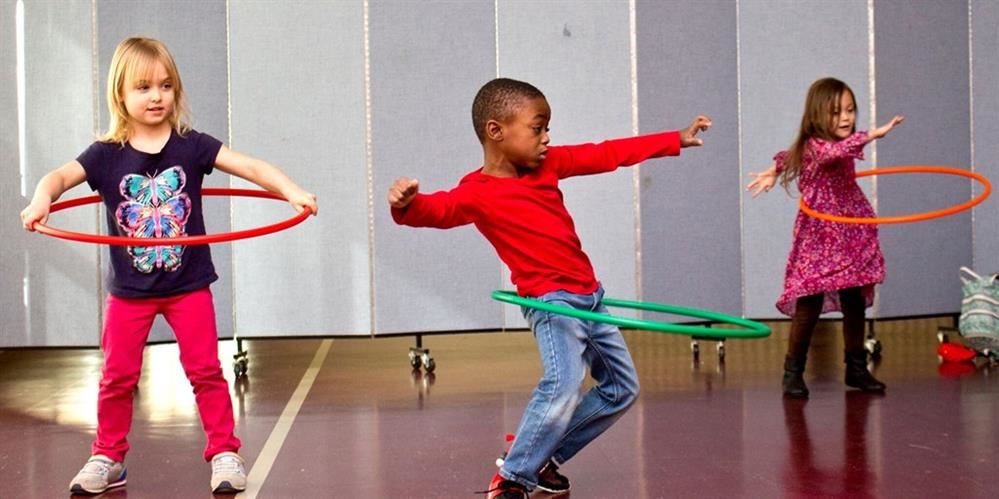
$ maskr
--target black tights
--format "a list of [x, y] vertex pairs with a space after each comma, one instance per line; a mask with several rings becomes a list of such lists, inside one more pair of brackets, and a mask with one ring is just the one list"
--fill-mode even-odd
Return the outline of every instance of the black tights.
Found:
[[[821, 312], [824, 298], [824, 294], [815, 294], [798, 298], [794, 314], [792, 318], [787, 355], [792, 358], [804, 360], [808, 351], [812, 334]], [[844, 349], [847, 352], [863, 351], [865, 312], [865, 303], [861, 286], [838, 291], [843, 318]]]

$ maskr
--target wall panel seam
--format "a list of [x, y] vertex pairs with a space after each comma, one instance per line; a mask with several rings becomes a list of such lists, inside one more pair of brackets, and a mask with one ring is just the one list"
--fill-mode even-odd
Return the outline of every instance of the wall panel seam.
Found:
[[[499, 23], [499, 0], [494, 0], [493, 11], [494, 9], [494, 43], [495, 65], [495, 77], [500, 78], [500, 46]], [[505, 331], [509, 328], [507, 322], [506, 308], [503, 303], [497, 302], [500, 318], [500, 325], [501, 331]], [[497, 289], [505, 289], [505, 280], [504, 265], [501, 261], [497, 261], [498, 278]]]
[[374, 216], [373, 187], [373, 174], [372, 119], [371, 92], [370, 33], [369, 0], [364, 0], [362, 5], [363, 13], [363, 44], [364, 78], [365, 132], [365, 149], [367, 176], [366, 180], [368, 219], [368, 259], [369, 281], [369, 335], [374, 337], [376, 333], [376, 317], [377, 306], [375, 270], [374, 257], [375, 251]]
[[[635, 266], [634, 271], [636, 300], [642, 301], [643, 297], [642, 266], [643, 249], [642, 242], [641, 177], [641, 164], [637, 164], [632, 169], [633, 208], [634, 212], [634, 240]], [[639, 132], [639, 119], [637, 65], [637, 16], [635, 0], [629, 0], [629, 41], [631, 108], [631, 131], [633, 136], [637, 136]], [[643, 315], [639, 311], [639, 316]]]
[[[92, 107], [93, 116], [92, 122], [94, 137], [100, 135], [100, 64], [98, 44], [98, 11], [97, 0], [91, 0], [91, 69], [93, 102]], [[97, 344], [99, 345], [103, 327], [104, 317], [104, 308], [102, 304], [104, 293], [104, 288], [103, 278], [104, 272], [102, 267], [101, 252], [104, 246], [96, 245], [93, 249], [96, 262], [95, 269], [97, 316], [96, 332]], [[96, 232], [101, 233], [101, 207], [99, 203], [97, 208], [93, 210]]]
[[[225, 0], [225, 33], [226, 55], [226, 109], [227, 143], [231, 149], [233, 146], [232, 105], [232, 84], [231, 43], [231, 7], [230, 0]], [[231, 309], [233, 341], [237, 341], [239, 334], [237, 307], [238, 303], [236, 288], [237, 272], [237, 260], [236, 255], [238, 250], [237, 245], [230, 245], [230, 296], [232, 305]], [[234, 230], [234, 207], [231, 198], [228, 202], [230, 230]], [[229, 175], [227, 179], [229, 188], [233, 186], [233, 178]]]
[[737, 130], [737, 155], [738, 173], [740, 180], [737, 184], [739, 200], [739, 221], [740, 235], [739, 239], [740, 265], [740, 307], [742, 316], [746, 317], [746, 266], [745, 243], [745, 200], [743, 191], [741, 187], [741, 177], [743, 169], [743, 151], [742, 100], [741, 48], [741, 0], [736, 0], [735, 5], [736, 51], [737, 118], [736, 122]]
[[[872, 130], [877, 127], [876, 69], [875, 22], [874, 0], [867, 0], [868, 24], [868, 82], [869, 104], [869, 117], [868, 130]], [[871, 191], [873, 208], [876, 214], [878, 210], [878, 177], [873, 175]], [[869, 142], [870, 149], [871, 169], [877, 169], [878, 165], [877, 146], [877, 141]], [[872, 318], [878, 318], [880, 310], [880, 293], [875, 293], [872, 311]]]
[[[970, 163], [969, 167], [972, 172], [976, 172], [975, 125], [974, 84], [974, 59], [973, 26], [973, 0], [968, 0], [968, 62], [969, 114], [969, 133]], [[977, 261], [976, 234], [976, 214], [979, 207], [974, 207], [971, 211], [971, 261], [972, 267], [976, 267]], [[971, 195], [974, 196], [976, 191], [977, 183], [969, 179], [971, 186]]]

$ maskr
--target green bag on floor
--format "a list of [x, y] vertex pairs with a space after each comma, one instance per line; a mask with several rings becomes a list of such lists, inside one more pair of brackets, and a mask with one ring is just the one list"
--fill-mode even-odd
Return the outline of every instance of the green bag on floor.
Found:
[[961, 267], [960, 274], [963, 295], [961, 313], [959, 320], [959, 331], [966, 345], [983, 353], [999, 353], [999, 273], [983, 277], [966, 267]]

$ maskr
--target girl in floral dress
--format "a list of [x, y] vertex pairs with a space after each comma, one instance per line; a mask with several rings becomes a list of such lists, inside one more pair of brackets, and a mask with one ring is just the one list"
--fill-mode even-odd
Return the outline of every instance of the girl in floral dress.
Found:
[[[799, 211], [794, 225], [793, 242], [786, 267], [783, 293], [775, 304], [779, 310], [792, 318], [788, 349], [784, 363], [783, 392], [786, 397], [808, 398], [808, 391], [803, 376], [811, 336], [821, 312], [842, 311], [847, 385], [866, 391], [884, 392], [885, 385], [873, 377], [867, 367], [867, 359], [863, 344], [865, 309], [873, 304], [874, 286], [883, 282], [885, 271], [876, 225], [837, 223], [814, 218]], [[762, 192], [768, 192], [778, 180], [786, 191], [795, 180], [806, 203], [819, 212], [849, 217], [868, 218], [876, 216], [873, 209], [855, 179], [855, 159], [863, 159], [863, 148], [867, 143], [883, 137], [904, 120], [897, 115], [886, 124], [869, 132], [855, 131], [856, 104], [853, 92], [844, 82], [833, 78], [823, 78], [813, 83], [808, 92], [799, 132], [790, 148], [775, 155], [773, 165], [765, 172], [749, 174], [756, 178], [747, 187], [754, 197]]]

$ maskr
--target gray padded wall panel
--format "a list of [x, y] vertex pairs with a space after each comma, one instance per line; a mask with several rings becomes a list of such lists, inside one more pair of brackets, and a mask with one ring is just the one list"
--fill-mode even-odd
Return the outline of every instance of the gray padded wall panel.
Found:
[[[283, 234], [211, 248], [221, 279], [214, 287], [221, 335], [265, 336], [384, 333], [525, 327], [518, 308], [490, 301], [490, 290], [510, 286], [509, 273], [473, 227], [443, 232], [399, 227], [390, 221], [384, 190], [400, 174], [420, 178], [424, 192], [449, 188], [482, 161], [468, 115], [472, 97], [481, 84], [498, 74], [530, 81], [547, 93], [553, 108], [552, 143], [565, 144], [629, 135], [633, 132], [629, 36], [636, 37], [639, 130], [683, 127], [695, 113], [711, 114], [716, 126], [704, 136], [708, 146], [641, 166], [643, 248], [635, 248], [635, 183], [632, 169], [562, 184], [584, 246], [611, 296], [633, 297], [640, 274], [645, 299], [680, 302], [760, 318], [774, 318], [798, 200], [779, 191], [751, 200], [741, 188], [794, 138], [808, 84], [828, 74], [845, 80], [857, 92], [859, 129], [870, 125], [868, 7], [874, 5], [878, 123], [900, 112], [908, 121], [873, 148], [858, 169], [882, 166], [911, 163], [955, 165], [998, 178], [999, 98], [994, 90], [999, 74], [999, 4], [991, 0], [839, 0], [715, 0], [700, 2], [636, 0], [637, 30], [629, 32], [627, 0], [548, 1], [488, 0], [370, 1], [370, 107], [365, 108], [362, 2], [307, 2], [290, 5], [244, 0], [171, 3], [151, 0], [27, 2], [26, 193], [19, 183], [14, 0], [0, 0], [0, 170], [11, 180], [0, 186], [0, 207], [9, 219], [0, 229], [6, 243], [0, 251], [0, 347], [98, 345], [107, 249], [23, 232], [15, 222], [41, 176], [78, 155], [108, 123], [103, 89], [113, 47], [126, 35], [141, 34], [163, 39], [177, 58], [198, 129], [234, 143], [236, 149], [272, 162], [319, 196], [323, 214]], [[879, 294], [878, 318], [957, 311], [960, 296], [956, 268], [969, 264], [982, 273], [999, 271], [999, 204], [992, 198], [971, 212], [936, 221], [881, 228], [889, 275]], [[978, 191], [969, 180], [914, 175], [877, 178], [877, 200], [882, 214], [912, 213], [959, 203]], [[270, 201], [210, 199], [205, 205], [209, 232], [254, 226], [291, 215], [287, 205]], [[85, 232], [104, 231], [104, 217], [91, 205], [55, 215], [51, 224]], [[173, 335], [161, 320], [150, 339], [171, 340]], [[227, 64], [232, 72], [232, 126], [229, 132]], [[229, 185], [231, 178], [221, 172], [208, 177], [208, 185]], [[230, 9], [231, 58], [226, 55], [226, 7]], [[89, 194], [84, 185], [63, 198]], [[722, 174], [737, 160], [741, 170]], [[874, 181], [860, 183], [872, 195]]]
[[27, 329], [26, 312], [23, 298], [25, 267], [26, 242], [43, 243], [38, 238], [26, 239], [17, 222], [17, 215], [29, 201], [21, 193], [22, 180], [19, 166], [17, 85], [16, 67], [17, 63], [15, 5], [15, 0], [0, 0], [0, 175], [9, 180], [0, 184], [0, 209], [4, 223], [0, 223], [0, 238], [5, 241], [18, 241], [18, 245], [6, 244], [0, 246], [0, 309], [4, 310], [0, 324], [0, 347], [27, 344], [32, 333]]
[[[736, 5], [724, 0], [696, 3], [643, 0], [636, 4], [639, 120], [641, 133], [685, 127], [698, 113], [712, 117], [713, 127], [703, 135], [705, 147], [684, 149], [679, 157], [647, 162], [641, 168], [641, 224], [642, 298], [648, 301], [677, 304], [739, 315], [742, 311], [739, 201], [741, 180], [738, 152], [738, 131]], [[701, 40], [693, 45], [687, 42], [693, 39]]]
[[[867, 2], [863, 0], [831, 2], [800, 2], [789, 0], [741, 0], [740, 5], [741, 132], [742, 150], [742, 175], [739, 182], [744, 186], [752, 180], [748, 173], [763, 171], [771, 165], [773, 155], [789, 146], [797, 132], [808, 87], [816, 79], [832, 75], [846, 82], [853, 89], [858, 104], [857, 129], [866, 129], [869, 119]], [[743, 231], [744, 312], [748, 317], [765, 318], [782, 317], [774, 305], [782, 291], [784, 271], [790, 247], [799, 194], [794, 187], [790, 198], [778, 187], [754, 200], [743, 190]], [[858, 162], [857, 170], [869, 169], [869, 162]]]
[[[100, 129], [105, 132], [109, 123], [105, 92], [108, 68], [116, 45], [128, 36], [145, 36], [155, 38], [165, 43], [174, 58], [183, 83], [189, 110], [193, 118], [194, 128], [226, 142], [229, 133], [227, 119], [226, 13], [224, 0], [185, 2], [181, 8], [167, 6], [156, 0], [103, 0], [97, 4], [98, 54]], [[218, 244], [211, 247], [213, 261], [220, 279], [211, 286], [214, 297], [219, 335], [227, 338], [233, 335], [231, 246]], [[206, 228], [209, 233], [225, 232], [230, 228], [230, 208], [227, 200], [213, 200], [204, 204]], [[164, 320], [159, 317], [150, 335], [150, 341], [173, 340], [173, 334]], [[228, 175], [215, 172], [206, 178], [205, 186], [229, 186]], [[102, 273], [107, 267], [107, 250], [102, 253]], [[102, 216], [101, 224], [103, 232], [105, 223]]]
[[500, 325], [500, 305], [490, 299], [489, 292], [499, 287], [500, 263], [493, 249], [471, 225], [446, 231], [398, 226], [392, 221], [385, 196], [390, 183], [399, 175], [419, 179], [421, 193], [450, 189], [468, 172], [482, 166], [482, 151], [472, 128], [470, 114], [472, 99], [480, 86], [495, 76], [494, 14], [493, 1], [459, 2], [448, 1], [416, 2], [397, 0], [370, 3], [371, 128], [373, 153], [375, 305], [377, 333], [495, 328]]
[[[968, 170], [970, 161], [968, 70], [968, 6], [966, 2], [883, 0], [875, 3], [877, 104], [878, 122], [882, 123], [895, 114], [905, 114], [906, 122], [889, 136], [877, 143], [878, 165], [883, 166], [921, 164], [953, 166]], [[961, 291], [957, 274], [959, 266], [971, 264], [971, 213], [965, 212], [947, 218], [903, 226], [881, 227], [881, 241], [887, 264], [887, 273], [879, 303], [879, 316], [903, 316], [959, 312]], [[878, 210], [884, 214], [909, 213], [941, 208], [968, 200], [971, 184], [963, 180], [926, 175], [907, 175], [878, 180]]]
[[[499, 0], [498, 7], [499, 75], [531, 82], [545, 93], [552, 108], [551, 141], [553, 145], [592, 142], [632, 135], [632, 112], [629, 14], [627, 3], [618, 1], [573, 1], [527, 2]], [[567, 207], [575, 222], [577, 232], [600, 280], [609, 296], [634, 299], [636, 293], [635, 242], [635, 214], [633, 169], [623, 168], [615, 172], [601, 175], [566, 179], [560, 183]], [[508, 327], [523, 327], [525, 323], [517, 307], [507, 307], [505, 311]], [[503, 286], [512, 288], [506, 273]]]
[[[239, 1], [230, 4], [232, 116], [232, 148], [271, 162], [287, 173], [296, 183], [317, 195], [321, 214], [285, 232], [262, 238], [239, 242], [233, 245], [236, 323], [240, 336], [369, 334], [371, 327], [368, 206], [368, 180], [364, 91], [364, 20], [361, 2], [314, 2], [287, 4], [279, 9], [268, 3]], [[286, 203], [237, 198], [233, 202], [233, 223], [236, 228], [252, 227], [286, 218], [294, 213]], [[251, 186], [245, 181], [234, 179], [234, 185]]]
[[[98, 247], [65, 241], [25, 232], [19, 228], [17, 215], [28, 203], [40, 178], [52, 170], [75, 158], [93, 139], [93, 123], [91, 64], [92, 59], [91, 10], [89, 2], [54, 3], [46, 2], [24, 2], [25, 106], [25, 189], [22, 196], [17, 143], [13, 143], [9, 175], [3, 201], [5, 248], [3, 303], [22, 309], [10, 315], [19, 321], [8, 326], [6, 310], [0, 343], [13, 346], [89, 346], [98, 345], [101, 310], [98, 287]], [[52, 215], [49, 225], [85, 232], [96, 231], [96, 208], [88, 206]], [[2, 134], [17, 141], [17, 111], [10, 115], [13, 127]], [[82, 185], [64, 194], [63, 200], [88, 194], [88, 189]], [[14, 35], [12, 23], [4, 26], [5, 37]], [[10, 3], [9, 14], [14, 15], [14, 4]], [[9, 53], [16, 57], [13, 44]], [[16, 96], [16, 85], [9, 94]], [[30, 312], [23, 313], [25, 304]]]
[[[16, 216], [28, 201], [21, 194], [21, 176], [19, 170], [19, 162], [16, 64], [17, 66], [15, 0], [0, 0], [0, 175], [9, 180], [0, 184], [0, 209], [4, 223], [0, 223], [0, 238], [5, 241], [15, 241], [21, 231]], [[23, 296], [25, 269], [24, 256], [26, 248], [4, 243], [0, 248], [0, 309], [4, 311], [0, 324], [0, 347], [15, 346], [26, 342], [30, 334], [26, 327], [26, 310], [23, 303]]]
[[[999, 8], [999, 2], [992, 0], [973, 0], [971, 4], [972, 12], [972, 74], [973, 166], [976, 171], [995, 181], [999, 178], [999, 93], [996, 89], [999, 81]], [[974, 267], [978, 272], [999, 273], [999, 203], [994, 196], [974, 210]], [[978, 195], [982, 190], [976, 186], [973, 194]]]

